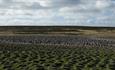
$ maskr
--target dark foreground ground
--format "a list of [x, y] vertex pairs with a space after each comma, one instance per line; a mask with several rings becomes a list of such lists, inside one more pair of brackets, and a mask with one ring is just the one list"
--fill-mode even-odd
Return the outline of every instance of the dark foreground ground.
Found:
[[105, 47], [87, 47], [81, 46], [83, 47], [73, 46], [65, 46], [47, 45], [36, 45], [30, 44], [32, 45], [22, 44], [0, 44], [0, 70], [115, 70], [115, 48]]
[[1, 27], [0, 30], [0, 70], [115, 70], [115, 28], [102, 28], [76, 27]]

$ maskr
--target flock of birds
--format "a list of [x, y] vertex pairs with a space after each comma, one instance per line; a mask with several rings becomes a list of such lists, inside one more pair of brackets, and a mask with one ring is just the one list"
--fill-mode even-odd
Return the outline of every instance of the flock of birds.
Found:
[[0, 43], [15, 44], [34, 44], [49, 45], [56, 45], [71, 46], [82, 46], [97, 47], [109, 47], [107, 46], [111, 47], [115, 47], [115, 39], [109, 39], [101, 38], [87, 37], [73, 36], [39, 36], [35, 35], [37, 36], [0, 36]]

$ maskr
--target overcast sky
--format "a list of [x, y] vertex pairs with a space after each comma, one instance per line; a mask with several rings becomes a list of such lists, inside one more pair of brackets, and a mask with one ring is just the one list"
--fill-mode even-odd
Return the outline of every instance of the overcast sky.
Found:
[[93, 26], [114, 26], [115, 28], [115, 0], [0, 0], [0, 23], [1, 27], [3, 25], [7, 26], [5, 25], [73, 25]]

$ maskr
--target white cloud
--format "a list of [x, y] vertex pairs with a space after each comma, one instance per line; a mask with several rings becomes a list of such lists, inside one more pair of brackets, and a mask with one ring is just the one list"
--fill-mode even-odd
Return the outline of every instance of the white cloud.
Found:
[[46, 1], [42, 0], [39, 0], [40, 5], [44, 7], [50, 7], [51, 5], [51, 1], [49, 0], [44, 0]]
[[100, 9], [108, 7], [111, 5], [111, 0], [97, 0], [96, 3], [96, 7]]
[[115, 27], [114, 21], [115, 23], [115, 2], [112, 0], [27, 0], [0, 0], [0, 20], [1, 25], [103, 25], [108, 26], [114, 25]]

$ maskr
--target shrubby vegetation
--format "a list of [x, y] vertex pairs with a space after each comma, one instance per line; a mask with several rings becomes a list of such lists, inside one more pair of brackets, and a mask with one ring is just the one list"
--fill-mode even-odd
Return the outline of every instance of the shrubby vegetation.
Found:
[[68, 46], [55, 46], [51, 45], [43, 46], [45, 45], [22, 44], [0, 44], [0, 70], [115, 70], [115, 52], [114, 48], [110, 49], [109, 47], [86, 47]]
[[113, 39], [95, 38], [91, 38], [71, 36], [0, 36], [0, 70], [115, 70], [115, 40]]

